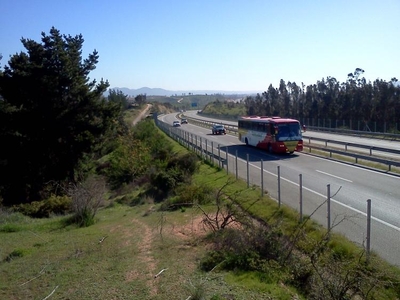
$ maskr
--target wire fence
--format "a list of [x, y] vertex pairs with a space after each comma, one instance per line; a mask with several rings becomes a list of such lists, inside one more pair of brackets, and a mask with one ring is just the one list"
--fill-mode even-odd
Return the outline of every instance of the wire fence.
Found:
[[[374, 241], [378, 253], [380, 248], [393, 247], [390, 242], [379, 237], [371, 238], [371, 229], [373, 225], [371, 219], [371, 199], [366, 199], [366, 204], [363, 210], [353, 210], [349, 213], [348, 208], [342, 205], [331, 196], [331, 184], [326, 185], [326, 194], [318, 194], [309, 189], [303, 187], [303, 175], [298, 173], [298, 182], [291, 181], [282, 176], [282, 172], [287, 172], [278, 165], [274, 171], [270, 165], [266, 168], [266, 162], [256, 155], [240, 151], [234, 146], [227, 146], [178, 128], [171, 127], [170, 125], [157, 120], [158, 127], [179, 143], [199, 155], [202, 159], [207, 160], [229, 173], [247, 182], [247, 187], [256, 186], [260, 187], [261, 198], [266, 194], [278, 202], [279, 207], [284, 204], [298, 210], [300, 223], [306, 216], [310, 216], [320, 224], [324, 224], [328, 231], [334, 229], [366, 249], [367, 257], [369, 257], [372, 245], [370, 241]], [[298, 194], [298, 199], [293, 199], [286, 195]]]

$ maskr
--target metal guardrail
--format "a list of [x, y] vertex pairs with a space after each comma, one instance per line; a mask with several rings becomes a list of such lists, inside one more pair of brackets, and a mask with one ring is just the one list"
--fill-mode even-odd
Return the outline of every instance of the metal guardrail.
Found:
[[[373, 151], [377, 151], [386, 153], [390, 153], [400, 155], [400, 150], [386, 148], [366, 145], [339, 141], [323, 139], [322, 138], [306, 137], [308, 139], [308, 143], [311, 144], [311, 140], [313, 140], [325, 143], [325, 147], [328, 147], [328, 144], [345, 145], [345, 151], [348, 151], [348, 147], [358, 148], [363, 149], [369, 149], [369, 155], [371, 156], [373, 155]], [[237, 126], [221, 122], [215, 122], [184, 116], [192, 122], [190, 123], [196, 124], [203, 127], [211, 126], [217, 123], [222, 124], [226, 127], [227, 131], [233, 133], [231, 134], [238, 135], [238, 130]], [[304, 145], [307, 146], [309, 145]]]
[[400, 140], [400, 134], [388, 133], [373, 132], [367, 131], [351, 130], [347, 129], [333, 128], [322, 127], [312, 126], [307, 126], [307, 128], [312, 130], [314, 131], [327, 132], [344, 134], [349, 135], [363, 136], [367, 136], [370, 138], [384, 139], [395, 140]]
[[[309, 124], [307, 124], [307, 128], [316, 131], [336, 133], [348, 135], [364, 136], [368, 136], [370, 138], [384, 139], [395, 140], [400, 140], [400, 134], [383, 132], [371, 131], [359, 130], [355, 130], [337, 127], [316, 126]], [[227, 121], [236, 121], [239, 117], [226, 116], [214, 114], [208, 114], [202, 112], [201, 115], [211, 118], [219, 119]]]
[[[303, 144], [303, 148], [309, 148], [309, 152], [311, 153], [312, 149], [325, 152], [328, 152], [330, 157], [333, 158], [333, 154], [354, 158], [354, 163], [359, 165], [359, 160], [368, 161], [381, 164], [387, 166], [387, 172], [393, 172], [393, 167], [400, 168], [400, 161], [395, 161], [387, 159], [372, 156], [372, 150], [391, 153], [400, 154], [400, 150], [382, 148], [343, 142], [323, 139], [319, 138], [313, 138], [309, 137], [308, 139], [312, 139], [320, 141], [325, 142], [325, 147], [312, 145], [309, 140], [309, 144]], [[190, 122], [192, 124], [198, 125], [204, 127], [210, 127], [215, 123], [222, 124], [228, 128], [232, 133], [237, 134], [237, 126], [222, 123], [203, 120], [194, 118], [190, 118], [185, 116]], [[370, 149], [370, 155], [364, 155], [357, 153], [347, 151], [347, 147], [351, 147]], [[328, 143], [334, 143], [346, 146], [344, 151], [332, 148], [328, 148]], [[172, 127], [162, 122], [158, 122], [158, 126], [164, 129], [164, 131], [168, 131]], [[218, 159], [223, 161], [224, 159], [220, 157], [216, 157], [213, 159]], [[182, 118], [179, 114], [177, 118]], [[305, 152], [305, 149], [302, 151]]]
[[[351, 147], [363, 149], [368, 149], [369, 151], [369, 155], [372, 156], [374, 151], [384, 152], [389, 153], [400, 155], [400, 150], [394, 149], [385, 148], [381, 147], [365, 145], [353, 143], [339, 141], [322, 139], [323, 138], [310, 137], [306, 137], [307, 140], [308, 138], [308, 142], [310, 145], [312, 140], [321, 142], [325, 143], [325, 147], [328, 147], [328, 144], [343, 145], [345, 149], [345, 151], [348, 151], [348, 147]], [[303, 140], [304, 142], [304, 137]]]
[[338, 155], [351, 157], [355, 159], [354, 163], [359, 164], [359, 160], [363, 160], [370, 161], [381, 164], [386, 165], [387, 165], [388, 169], [386, 170], [389, 172], [393, 171], [392, 167], [400, 167], [400, 162], [376, 157], [354, 153], [327, 148], [309, 145], [303, 145], [303, 148], [308, 146], [310, 153], [312, 148], [313, 149], [320, 151], [329, 152], [331, 159], [334, 153]]

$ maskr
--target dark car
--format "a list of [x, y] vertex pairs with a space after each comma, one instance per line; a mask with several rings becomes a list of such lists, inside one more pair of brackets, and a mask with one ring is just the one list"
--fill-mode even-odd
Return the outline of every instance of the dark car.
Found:
[[188, 120], [186, 118], [182, 118], [181, 120], [181, 124], [188, 124]]
[[224, 134], [224, 135], [226, 134], [226, 130], [224, 126], [225, 125], [220, 124], [216, 124], [212, 126], [212, 134], [222, 134], [220, 135]]

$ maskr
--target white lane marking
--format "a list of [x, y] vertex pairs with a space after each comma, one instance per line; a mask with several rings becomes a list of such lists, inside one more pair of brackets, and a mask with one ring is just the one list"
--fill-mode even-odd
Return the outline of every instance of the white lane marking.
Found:
[[[364, 216], [367, 216], [367, 214], [361, 211], [332, 198], [330, 200], [335, 203], [355, 212], [360, 214]], [[395, 230], [399, 232], [400, 232], [400, 228], [376, 217], [371, 216], [371, 220], [372, 219]], [[302, 188], [326, 199], [326, 195], [324, 195], [320, 193], [309, 188], [304, 187]], [[288, 182], [297, 186], [299, 186], [299, 184], [283, 177], [280, 178]], [[276, 177], [277, 177], [277, 174], [275, 174], [266, 170], [263, 171], [265, 172]], [[251, 164], [249, 164], [256, 168], [260, 170], [261, 170], [261, 168], [255, 165]]]
[[322, 174], [324, 174], [328, 176], [329, 176], [345, 181], [352, 183], [354, 181], [346, 179], [342, 177], [341, 177], [328, 173], [318, 170], [315, 171], [318, 172]]

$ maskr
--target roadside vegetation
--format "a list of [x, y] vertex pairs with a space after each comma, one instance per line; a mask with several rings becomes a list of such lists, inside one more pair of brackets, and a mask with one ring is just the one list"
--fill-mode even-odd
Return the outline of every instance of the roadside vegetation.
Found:
[[[285, 207], [279, 208], [276, 202], [266, 197], [260, 198], [260, 191], [255, 187], [247, 188], [246, 183], [228, 176], [225, 171], [198, 157], [169, 139], [156, 128], [152, 120], [147, 119], [139, 123], [128, 136], [117, 142], [120, 146], [97, 162], [97, 176], [105, 176], [109, 185], [91, 223], [73, 223], [74, 213], [65, 212], [51, 213], [44, 218], [30, 217], [15, 210], [3, 208], [1, 212], [0, 237], [2, 241], [0, 290], [3, 298], [43, 298], [52, 292], [59, 297], [86, 298], [107, 297], [121, 299], [136, 297], [143, 299], [187, 298], [204, 299], [365, 299], [394, 299], [400, 295], [400, 272], [373, 255], [367, 260], [364, 249], [335, 234], [328, 232], [307, 217], [299, 224], [297, 212]], [[101, 182], [83, 187], [82, 195], [99, 193]]]
[[[64, 36], [52, 27], [49, 37], [43, 34], [42, 43], [22, 40], [29, 53], [15, 54], [0, 77], [0, 123], [0, 137], [9, 147], [0, 150], [0, 241], [0, 298], [8, 299], [169, 299], [400, 299], [400, 271], [373, 254], [367, 257], [364, 248], [326, 230], [306, 216], [300, 222], [296, 211], [284, 206], [280, 207], [267, 196], [261, 197], [257, 187], [248, 188], [246, 183], [227, 175], [225, 171], [173, 141], [158, 129], [151, 118], [146, 118], [132, 127], [132, 121], [140, 108], [129, 108], [125, 94], [113, 90], [106, 98], [102, 94], [108, 86], [107, 82], [95, 83], [88, 80], [88, 73], [95, 68], [98, 56], [95, 51], [86, 61], [81, 58], [82, 36]], [[168, 113], [174, 106], [158, 104], [152, 107], [154, 113]]]

